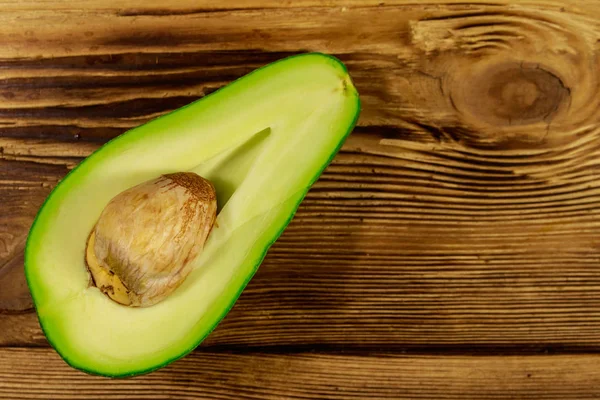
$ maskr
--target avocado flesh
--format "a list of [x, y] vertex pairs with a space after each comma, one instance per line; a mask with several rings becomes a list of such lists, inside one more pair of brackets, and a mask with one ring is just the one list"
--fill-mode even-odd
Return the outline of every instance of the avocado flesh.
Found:
[[[37, 215], [28, 238], [25, 257], [25, 272], [41, 325], [50, 343], [71, 366], [91, 373], [108, 376], [131, 376], [155, 370], [186, 354], [197, 346], [226, 314], [256, 271], [270, 245], [279, 237], [311, 185], [330, 161], [354, 126], [360, 110], [358, 95], [343, 64], [333, 57], [312, 53], [287, 58], [259, 69], [206, 97], [178, 110], [131, 130], [109, 142], [77, 166], [51, 193]], [[119, 305], [90, 284], [84, 259], [87, 238], [105, 205], [118, 193], [161, 174], [191, 170], [211, 181], [216, 188], [219, 208], [215, 226], [194, 265], [194, 269], [179, 288], [163, 301], [149, 308], [132, 308]]]

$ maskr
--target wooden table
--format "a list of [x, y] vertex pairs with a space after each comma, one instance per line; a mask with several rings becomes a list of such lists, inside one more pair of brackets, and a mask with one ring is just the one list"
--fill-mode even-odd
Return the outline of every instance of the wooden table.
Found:
[[[600, 0], [472, 1], [349, 0], [243, 1], [211, 2], [207, 0], [120, 1], [80, 0], [1, 0], [0, 7], [0, 399], [166, 398], [271, 399], [376, 399], [590, 399], [600, 397], [600, 135]], [[362, 97], [363, 108], [358, 127], [300, 207], [299, 211], [229, 315], [193, 354], [155, 373], [129, 380], [108, 380], [71, 370], [48, 345], [37, 323], [23, 275], [23, 247], [33, 216], [54, 185], [78, 162], [109, 139], [134, 126], [190, 102], [271, 61], [307, 50], [333, 54], [346, 63]]]

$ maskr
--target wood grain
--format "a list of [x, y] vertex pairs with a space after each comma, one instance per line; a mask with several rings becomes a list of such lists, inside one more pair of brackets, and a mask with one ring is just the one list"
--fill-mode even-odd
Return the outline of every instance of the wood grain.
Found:
[[[109, 12], [116, 13], [120, 11], [133, 9], [142, 11], [153, 12], [156, 16], [175, 15], [183, 13], [206, 12], [222, 12], [261, 8], [272, 9], [301, 8], [312, 7], [329, 8], [345, 6], [350, 7], [380, 6], [390, 5], [415, 6], [415, 3], [405, 0], [390, 0], [383, 2], [379, 0], [289, 0], [277, 2], [270, 0], [231, 0], [221, 3], [216, 8], [214, 2], [210, 0], [182, 0], [175, 2], [167, 2], [159, 0], [148, 0], [141, 2], [137, 0], [125, 0], [117, 2], [108, 2], [100, 0], [75, 0], [67, 4], [58, 0], [46, 0], [42, 2], [38, 0], [1, 0], [0, 4], [4, 9], [12, 11], [49, 10], [55, 11], [70, 10], [84, 10], [98, 12]], [[451, 0], [438, 0], [434, 2], [423, 3], [422, 6], [448, 5], [461, 7], [477, 5], [488, 5], [495, 4], [502, 5], [516, 3], [510, 0], [502, 0], [492, 3], [487, 0], [477, 0], [466, 2]], [[517, 3], [546, 8], [558, 8], [562, 7], [582, 11], [578, 6], [581, 1], [572, 2], [571, 8], [561, 0], [525, 0]]]
[[[581, 177], [574, 181], [533, 177], [548, 172], [547, 165], [522, 175], [509, 172], [511, 168], [532, 168], [536, 165], [507, 158], [490, 166], [471, 161], [476, 168], [464, 169], [460, 154], [451, 149], [426, 153], [386, 144], [386, 135], [360, 130], [349, 139], [343, 149], [307, 197], [291, 225], [269, 253], [260, 270], [229, 315], [204, 344], [208, 346], [280, 346], [387, 347], [402, 348], [452, 345], [478, 348], [528, 346], [540, 349], [597, 348], [600, 344], [600, 324], [598, 258], [593, 251], [597, 243], [597, 232], [594, 170], [590, 167], [578, 173]], [[95, 146], [80, 143], [73, 145], [45, 140], [37, 144], [28, 140], [29, 155], [43, 164], [23, 161], [14, 165], [37, 166], [17, 172], [20, 177], [29, 177], [31, 184], [10, 191], [16, 207], [27, 192], [41, 203], [48, 188], [35, 184], [40, 180], [39, 171], [56, 170], [56, 176], [43, 178], [56, 182], [76, 155]], [[43, 345], [45, 341], [34, 315], [1, 317], [0, 342], [12, 345]], [[66, 154], [64, 164], [43, 165], [46, 156], [54, 161], [58, 153]], [[25, 153], [16, 145], [11, 145], [11, 154]]]
[[[47, 346], [34, 314], [22, 272], [23, 247], [30, 224], [48, 193], [71, 168], [103, 143], [126, 130], [202, 97], [260, 66], [304, 50], [332, 53], [346, 63], [361, 95], [363, 109], [357, 129], [306, 198], [291, 225], [276, 244], [232, 311], [203, 344], [203, 350], [154, 375], [112, 384], [69, 370], [50, 349], [0, 349], [0, 398], [162, 397], [167, 398], [516, 398], [581, 399], [598, 397], [598, 351], [600, 347], [600, 185], [598, 181], [600, 138], [600, 1], [437, 1], [431, 2], [351, 0], [273, 2], [268, 0], [198, 1], [4, 1], [0, 2], [0, 182], [0, 346]], [[565, 355], [521, 355], [546, 351]], [[236, 355], [230, 351], [264, 351]], [[336, 351], [329, 355], [304, 351]]]
[[[303, 49], [333, 52], [347, 63], [365, 104], [359, 128], [308, 196], [292, 224], [274, 248], [236, 307], [206, 344], [255, 345], [412, 346], [452, 344], [566, 346], [599, 346], [598, 307], [598, 186], [596, 179], [598, 140], [598, 21], [589, 15], [594, 8], [533, 7], [524, 3], [501, 6], [466, 4], [425, 7], [398, 4], [370, 7], [276, 9], [271, 11], [230, 9], [195, 13], [115, 13], [115, 9], [90, 8], [95, 17], [54, 9], [50, 8], [35, 12], [14, 11], [31, 23], [46, 17], [64, 21], [51, 28], [27, 32], [11, 23], [2, 27], [16, 45], [5, 47], [1, 63], [0, 156], [3, 161], [2, 272], [0, 304], [6, 315], [23, 312], [31, 308], [20, 273], [24, 239], [35, 212], [53, 185], [85, 155], [124, 130], [191, 101], [268, 62]], [[34, 316], [3, 315], [0, 344], [44, 344]], [[378, 24], [355, 24], [376, 19]]]
[[482, 357], [378, 354], [366, 355], [337, 355], [301, 353], [291, 355], [258, 353], [236, 354], [197, 352], [153, 374], [125, 380], [113, 380], [91, 376], [72, 370], [53, 352], [43, 349], [2, 349], [0, 353], [0, 398], [13, 400], [58, 398], [65, 399], [103, 398], [168, 399], [350, 399], [523, 399], [527, 398], [564, 400], [573, 399], [596, 399], [600, 382], [600, 355], [521, 356], [486, 356]]

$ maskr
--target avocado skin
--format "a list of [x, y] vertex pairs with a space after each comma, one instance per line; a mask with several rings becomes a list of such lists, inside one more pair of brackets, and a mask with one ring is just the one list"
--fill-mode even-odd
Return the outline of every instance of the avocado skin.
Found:
[[[187, 355], [199, 346], [229, 312], [256, 272], [266, 255], [269, 249], [281, 235], [293, 218], [299, 206], [312, 186], [335, 157], [356, 125], [361, 111], [361, 103], [357, 92], [355, 98], [356, 111], [352, 120], [348, 125], [346, 132], [341, 136], [337, 145], [331, 153], [329, 157], [315, 173], [305, 191], [301, 192], [299, 199], [295, 204], [287, 219], [283, 223], [280, 229], [264, 247], [263, 251], [254, 264], [252, 270], [231, 301], [205, 335], [200, 336], [195, 344], [164, 362], [151, 367], [137, 370], [127, 373], [121, 374], [101, 373], [75, 362], [58, 350], [58, 346], [52, 340], [46, 329], [38, 311], [38, 301], [36, 301], [35, 293], [31, 289], [33, 285], [28, 269], [31, 247], [30, 239], [32, 235], [28, 235], [25, 250], [24, 260], [26, 281], [33, 299], [37, 317], [41, 328], [49, 343], [66, 363], [71, 367], [91, 375], [112, 378], [127, 378], [147, 374], [162, 368]], [[180, 108], [165, 114], [152, 120], [147, 123], [166, 117], [205, 99], [216, 95], [230, 86], [264, 69], [276, 64], [288, 62], [296, 58], [305, 57], [322, 57], [333, 62], [345, 76], [349, 76], [347, 68], [339, 59], [331, 55], [317, 52], [293, 55], [263, 66], [239, 78], [210, 94]], [[136, 128], [133, 128], [108, 141], [74, 168], [59, 182], [40, 207], [30, 228], [29, 233], [33, 231], [44, 207], [55, 193], [57, 188], [72, 174], [85, 164], [90, 157], [99, 152], [106, 146], [125, 137]]]

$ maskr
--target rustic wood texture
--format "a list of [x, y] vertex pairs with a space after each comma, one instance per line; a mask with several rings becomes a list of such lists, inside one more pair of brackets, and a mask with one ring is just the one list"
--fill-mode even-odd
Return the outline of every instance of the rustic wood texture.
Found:
[[[600, 162], [600, 1], [434, 1], [430, 2], [353, 0], [247, 1], [119, 1], [2, 1], [0, 5], [0, 262], [0, 346], [48, 346], [35, 316], [23, 275], [23, 249], [30, 224], [48, 193], [67, 172], [104, 142], [137, 125], [190, 102], [273, 60], [308, 50], [332, 53], [346, 63], [362, 97], [363, 109], [357, 129], [306, 198], [290, 226], [276, 244], [232, 311], [202, 345], [215, 353], [196, 354], [164, 372], [136, 381], [141, 385], [164, 382], [165, 397], [184, 398], [204, 393], [206, 397], [234, 398], [237, 385], [257, 385], [243, 394], [248, 398], [291, 397], [372, 398], [592, 398], [600, 395], [595, 354], [600, 350]], [[137, 382], [108, 387], [64, 367], [48, 349], [0, 350], [0, 397], [46, 398], [48, 392], [64, 398], [150, 396]], [[227, 355], [217, 352], [246, 349], [281, 352], [350, 350], [361, 356], [278, 354]], [[402, 350], [437, 354], [429, 357], [393, 356]], [[70, 391], [57, 380], [80, 382], [86, 390]], [[547, 357], [530, 354], [543, 351], [581, 354]], [[542, 373], [540, 379], [525, 379], [528, 368]], [[369, 383], [380, 376], [381, 380], [371, 393]]]
[[55, 353], [47, 349], [0, 349], [0, 399], [77, 399], [92, 398], [115, 399], [280, 399], [284, 398], [307, 399], [511, 399], [524, 398], [546, 400], [597, 399], [597, 388], [600, 384], [600, 355], [519, 356], [419, 356], [382, 354], [360, 355], [337, 355], [306, 353], [288, 354], [270, 354], [260, 353], [238, 354], [197, 352], [156, 373], [127, 380], [112, 381], [72, 371]]

